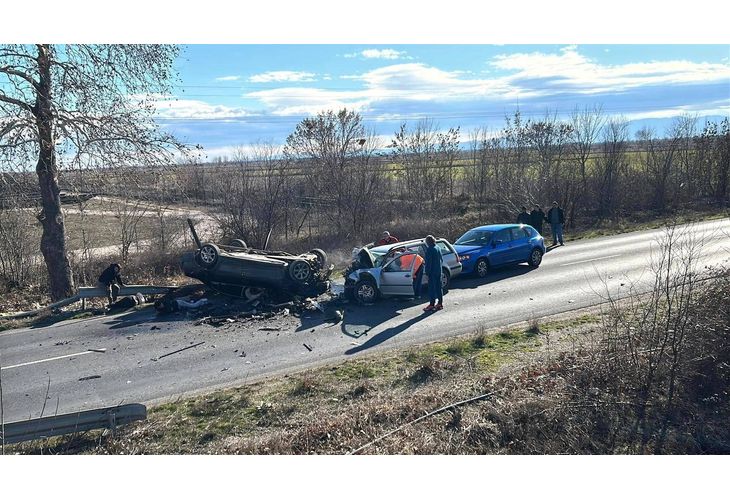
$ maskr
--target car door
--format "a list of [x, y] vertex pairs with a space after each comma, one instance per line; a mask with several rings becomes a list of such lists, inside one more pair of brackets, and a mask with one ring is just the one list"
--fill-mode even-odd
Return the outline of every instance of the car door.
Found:
[[448, 268], [450, 275], [453, 277], [459, 274], [461, 270], [462, 266], [458, 259], [458, 255], [452, 247], [444, 241], [437, 241], [436, 245], [439, 249], [442, 255], [443, 259], [444, 266]]
[[413, 295], [413, 277], [412, 273], [415, 260], [416, 252], [405, 252], [398, 255], [384, 265], [381, 275], [381, 285], [380, 290], [383, 295]]
[[510, 253], [510, 262], [523, 262], [528, 259], [530, 251], [530, 245], [529, 241], [530, 235], [528, 231], [524, 228], [519, 227], [511, 228], [512, 246]]
[[490, 262], [494, 265], [501, 265], [510, 262], [511, 257], [510, 255], [512, 250], [511, 233], [510, 229], [508, 228], [496, 232], [492, 238], [491, 243], [491, 250], [489, 254]]

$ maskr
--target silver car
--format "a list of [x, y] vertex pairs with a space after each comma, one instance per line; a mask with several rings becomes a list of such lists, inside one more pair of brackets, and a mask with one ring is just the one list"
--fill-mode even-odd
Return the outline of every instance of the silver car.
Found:
[[[346, 296], [361, 303], [372, 303], [381, 296], [413, 296], [413, 272], [416, 260], [415, 255], [425, 256], [426, 246], [424, 239], [418, 239], [370, 248], [362, 248], [357, 254], [356, 258], [346, 272], [345, 291]], [[443, 255], [442, 288], [445, 292], [449, 287], [451, 279], [460, 274], [462, 267], [457, 253], [452, 245], [446, 239], [438, 238], [435, 243]], [[427, 276], [423, 276], [423, 285], [428, 283]]]

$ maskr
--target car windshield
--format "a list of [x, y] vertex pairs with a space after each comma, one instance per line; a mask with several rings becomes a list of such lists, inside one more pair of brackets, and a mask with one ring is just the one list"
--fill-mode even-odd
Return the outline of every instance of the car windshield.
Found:
[[455, 242], [455, 244], [462, 245], [470, 245], [483, 246], [488, 244], [491, 238], [493, 233], [491, 231], [481, 230], [469, 230]]
[[383, 251], [377, 250], [371, 250], [371, 254], [373, 258], [374, 264], [375, 267], [379, 267], [384, 263], [384, 259], [387, 253], [384, 249]]

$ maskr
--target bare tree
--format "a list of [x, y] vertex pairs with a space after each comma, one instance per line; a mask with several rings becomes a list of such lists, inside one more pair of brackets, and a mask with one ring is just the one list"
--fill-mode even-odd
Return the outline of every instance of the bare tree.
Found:
[[570, 120], [572, 126], [571, 141], [571, 151], [574, 157], [573, 164], [577, 164], [580, 175], [580, 183], [579, 188], [571, 198], [572, 202], [567, 204], [569, 224], [574, 224], [579, 211], [589, 203], [588, 181], [590, 160], [597, 142], [600, 136], [605, 119], [600, 104], [592, 107], [575, 108], [571, 115]]
[[[284, 150], [284, 156], [290, 161], [300, 165], [305, 163], [309, 169], [307, 183], [307, 188], [314, 196], [310, 197], [310, 206], [317, 205], [324, 209], [323, 213], [340, 233], [350, 233], [361, 225], [362, 219], [358, 214], [362, 207], [363, 196], [374, 196], [378, 194], [376, 187], [383, 174], [373, 165], [376, 146], [374, 134], [366, 130], [358, 113], [343, 109], [337, 112], [329, 111], [320, 113], [314, 117], [304, 119], [296, 127], [295, 131], [288, 136]], [[334, 210], [327, 210], [329, 204]]]
[[628, 137], [628, 122], [621, 118], [613, 118], [608, 121], [603, 130], [602, 154], [597, 163], [598, 185], [598, 201], [599, 217], [603, 218], [612, 215], [617, 203], [617, 189], [621, 172], [626, 170], [627, 166], [626, 154]]
[[169, 94], [173, 63], [178, 53], [176, 46], [162, 45], [60, 45], [39, 44], [35, 45], [0, 45], [0, 154], [5, 168], [25, 171], [35, 160], [42, 210], [39, 218], [43, 228], [40, 248], [49, 274], [50, 292], [53, 299], [72, 295], [74, 286], [66, 248], [64, 219], [59, 198], [59, 176], [64, 163], [77, 160], [94, 166], [141, 164], [170, 160], [171, 148], [179, 150], [180, 144], [167, 134], [161, 132], [152, 119], [159, 96]]

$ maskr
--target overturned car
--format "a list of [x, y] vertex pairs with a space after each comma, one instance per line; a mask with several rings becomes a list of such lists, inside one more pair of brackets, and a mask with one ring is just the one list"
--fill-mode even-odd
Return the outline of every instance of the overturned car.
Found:
[[242, 240], [233, 240], [230, 245], [207, 243], [201, 244], [191, 223], [194, 238], [199, 247], [196, 251], [183, 254], [181, 267], [185, 275], [199, 280], [212, 288], [227, 294], [241, 297], [252, 298], [265, 289], [306, 296], [317, 296], [329, 290], [329, 279], [333, 266], [327, 267], [327, 254], [318, 248], [304, 254], [296, 255], [281, 251], [272, 251], [248, 248]]

